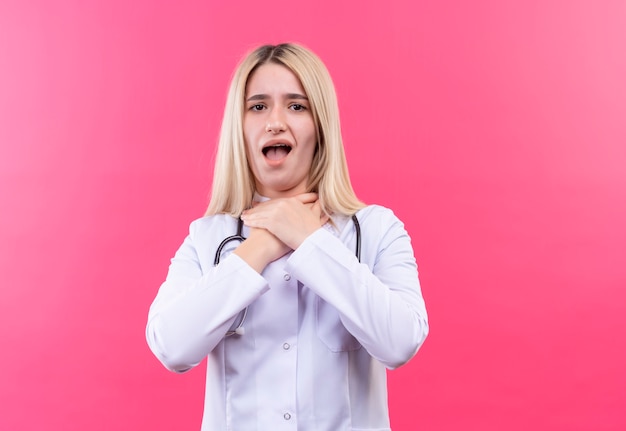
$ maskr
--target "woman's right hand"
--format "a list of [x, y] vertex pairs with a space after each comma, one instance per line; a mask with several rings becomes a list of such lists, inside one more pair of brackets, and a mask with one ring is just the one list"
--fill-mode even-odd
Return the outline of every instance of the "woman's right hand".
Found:
[[234, 252], [254, 269], [260, 274], [268, 264], [280, 258], [292, 250], [266, 229], [260, 228], [250, 228], [250, 232], [248, 238], [240, 244]]

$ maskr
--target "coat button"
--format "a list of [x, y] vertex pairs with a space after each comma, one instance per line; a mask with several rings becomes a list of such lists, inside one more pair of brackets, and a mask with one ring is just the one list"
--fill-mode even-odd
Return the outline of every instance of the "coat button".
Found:
[[291, 419], [291, 415], [289, 413], [285, 413], [284, 415], [284, 419], [286, 420], [290, 420]]
[[290, 281], [291, 277], [290, 274], [285, 274], [284, 276], [284, 280], [286, 281]]
[[290, 344], [288, 343], [284, 343], [283, 345], [283, 349], [285, 350], [289, 350], [290, 348]]

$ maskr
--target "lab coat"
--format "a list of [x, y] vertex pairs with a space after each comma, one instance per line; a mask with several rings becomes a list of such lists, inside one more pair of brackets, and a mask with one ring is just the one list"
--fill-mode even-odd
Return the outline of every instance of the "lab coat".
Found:
[[[355, 229], [350, 217], [340, 216], [311, 234], [297, 249], [269, 265], [260, 275], [232, 252], [239, 244], [234, 242], [225, 247], [219, 266], [213, 264], [217, 247], [224, 238], [237, 232], [237, 220], [227, 215], [208, 216], [192, 222], [189, 234], [172, 260], [167, 277], [150, 308], [146, 332], [149, 347], [165, 367], [175, 372], [186, 372], [208, 357], [202, 430], [267, 431], [323, 431], [390, 430], [387, 399], [386, 368], [392, 369], [402, 365], [414, 356], [428, 333], [427, 316], [410, 239], [402, 224], [390, 210], [379, 206], [368, 206], [357, 213], [362, 231], [361, 264], [355, 256]], [[224, 336], [246, 306], [248, 310], [242, 335]]]

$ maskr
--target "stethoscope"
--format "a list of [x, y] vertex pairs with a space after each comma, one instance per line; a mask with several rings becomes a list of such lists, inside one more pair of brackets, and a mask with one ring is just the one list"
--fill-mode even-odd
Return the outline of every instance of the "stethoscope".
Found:
[[[220, 243], [216, 251], [214, 262], [214, 267], [219, 264], [222, 251], [226, 245], [233, 241], [243, 242], [246, 238], [242, 236], [243, 225], [243, 221], [240, 217], [238, 220], [237, 233], [227, 237]], [[230, 329], [226, 332], [226, 336], [230, 336], [235, 334], [239, 335], [243, 335], [245, 332], [243, 325], [247, 316], [248, 306], [239, 313], [239, 317], [233, 324]], [[356, 216], [357, 215], [352, 215], [352, 219], [355, 227], [356, 237], [356, 241], [355, 254], [359, 262], [361, 261], [361, 232], [360, 225]]]

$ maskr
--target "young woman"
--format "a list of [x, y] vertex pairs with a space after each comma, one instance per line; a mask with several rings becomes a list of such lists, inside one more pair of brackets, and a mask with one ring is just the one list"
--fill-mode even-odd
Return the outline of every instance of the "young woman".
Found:
[[341, 137], [337, 101], [332, 81], [322, 62], [310, 51], [294, 43], [260, 47], [248, 55], [237, 68], [227, 99], [215, 167], [212, 195], [205, 217], [191, 223], [190, 232], [172, 260], [169, 271], [151, 307], [147, 325], [147, 342], [158, 359], [171, 371], [186, 372], [208, 356], [203, 430], [296, 430], [300, 431], [389, 430], [386, 378], [386, 368], [393, 369], [412, 359], [428, 333], [427, 316], [409, 236], [401, 223], [388, 208], [360, 203], [351, 188]]

